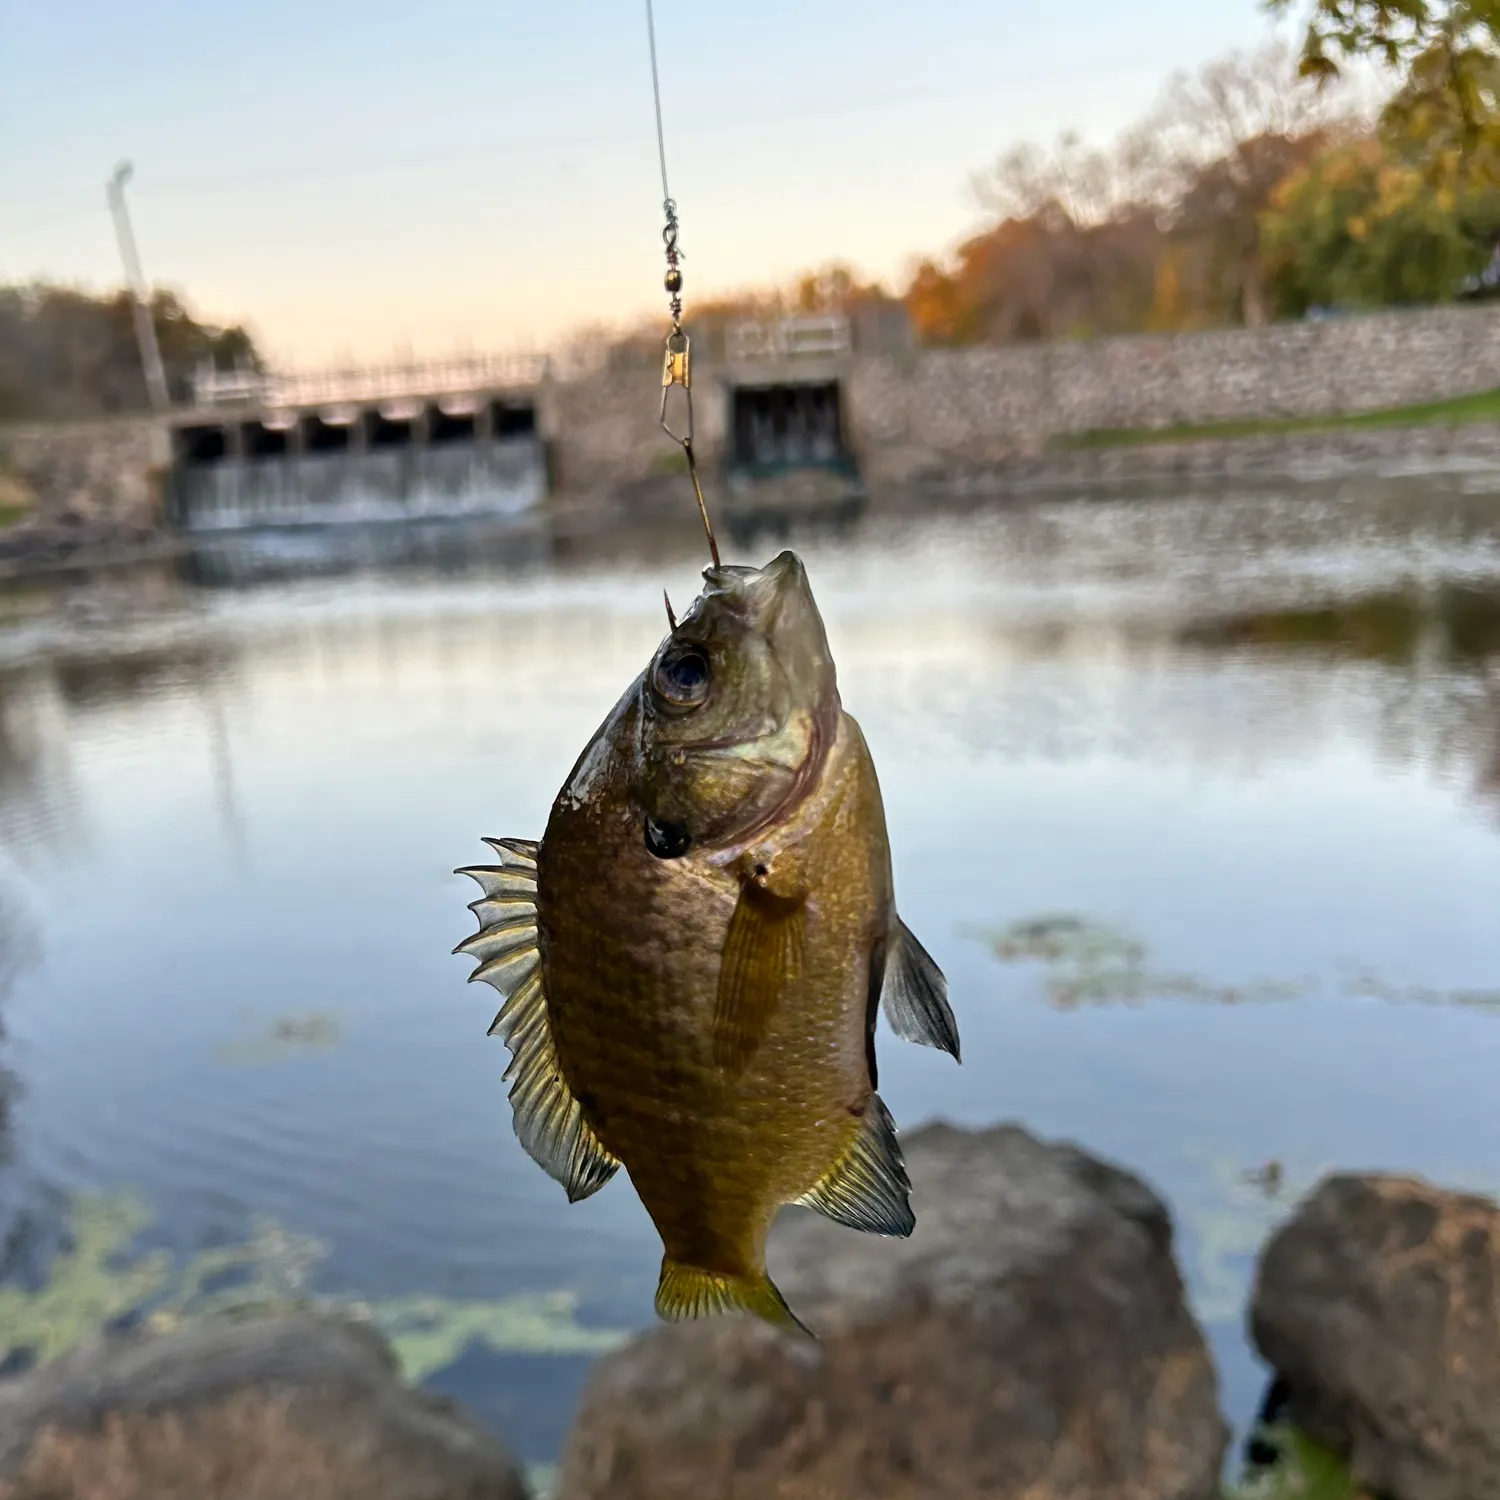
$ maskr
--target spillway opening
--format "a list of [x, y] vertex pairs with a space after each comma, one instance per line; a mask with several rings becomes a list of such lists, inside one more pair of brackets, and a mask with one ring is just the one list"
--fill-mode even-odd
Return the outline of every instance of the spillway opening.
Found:
[[290, 451], [291, 429], [286, 427], [270, 427], [261, 422], [250, 422], [243, 426], [243, 441], [245, 457], [252, 460], [284, 456]]
[[228, 455], [228, 434], [223, 426], [215, 424], [182, 427], [175, 430], [175, 446], [179, 461], [186, 467], [200, 467], [222, 462]]
[[529, 403], [517, 403], [502, 401], [491, 402], [491, 429], [495, 438], [501, 439], [531, 436], [536, 433], [536, 414], [534, 406]]
[[317, 416], [310, 416], [303, 419], [303, 443], [305, 452], [312, 453], [343, 452], [351, 447], [352, 424], [337, 424], [328, 422]]
[[476, 413], [447, 413], [435, 405], [428, 410], [428, 443], [434, 446], [474, 440], [476, 431]]
[[412, 446], [415, 440], [414, 421], [408, 418], [387, 418], [375, 409], [366, 414], [366, 431], [368, 446], [372, 449], [406, 448]]
[[840, 386], [835, 382], [741, 385], [732, 390], [730, 464], [733, 469], [756, 474], [772, 473], [797, 468], [846, 465], [850, 456], [846, 445]]

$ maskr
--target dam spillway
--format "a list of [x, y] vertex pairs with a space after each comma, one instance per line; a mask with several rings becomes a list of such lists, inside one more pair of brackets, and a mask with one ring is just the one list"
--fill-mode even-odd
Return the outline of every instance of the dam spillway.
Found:
[[549, 491], [548, 445], [538, 429], [535, 399], [528, 394], [469, 393], [442, 397], [394, 397], [300, 407], [183, 413], [172, 429], [172, 463], [166, 493], [167, 520], [174, 530], [197, 533], [269, 527], [505, 515], [537, 506]]

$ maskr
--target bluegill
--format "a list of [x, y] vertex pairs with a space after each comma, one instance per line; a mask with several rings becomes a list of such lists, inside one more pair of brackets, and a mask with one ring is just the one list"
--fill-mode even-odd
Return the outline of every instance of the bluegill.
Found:
[[876, 1016], [882, 1005], [896, 1035], [959, 1055], [959, 1037], [940, 969], [896, 914], [884, 810], [873, 761], [857, 721], [843, 710], [824, 626], [799, 558], [787, 550], [762, 569], [729, 565], [706, 569], [702, 594], [671, 631], [584, 750], [555, 801], [541, 842], [487, 838], [498, 862], [459, 871], [480, 883], [479, 932], [455, 949], [479, 961], [470, 979], [490, 982], [506, 999], [490, 1031], [507, 1041], [514, 1125], [524, 1149], [578, 1201], [603, 1188], [623, 1163], [664, 1244], [656, 1311], [667, 1320], [744, 1309], [780, 1325], [801, 1327], [765, 1271], [766, 1236], [782, 1204], [801, 1203], [855, 1229], [904, 1237], [915, 1225], [895, 1124], [877, 1093]]

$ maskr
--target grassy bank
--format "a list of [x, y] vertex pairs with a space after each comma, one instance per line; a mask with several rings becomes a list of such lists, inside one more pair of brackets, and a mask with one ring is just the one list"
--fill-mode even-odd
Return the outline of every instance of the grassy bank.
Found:
[[1273, 435], [1434, 425], [1457, 425], [1500, 420], [1500, 388], [1438, 402], [1388, 408], [1347, 415], [1196, 424], [1148, 428], [1088, 429], [1056, 438], [1051, 446], [1058, 451]]

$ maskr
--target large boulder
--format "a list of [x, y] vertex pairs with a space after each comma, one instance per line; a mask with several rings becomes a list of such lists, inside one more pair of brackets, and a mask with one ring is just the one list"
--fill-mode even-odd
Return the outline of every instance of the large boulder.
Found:
[[1185, 1304], [1167, 1210], [1140, 1180], [1068, 1146], [1043, 1144], [1017, 1127], [971, 1133], [936, 1124], [902, 1139], [918, 1220], [906, 1242], [857, 1233], [801, 1209], [786, 1212], [774, 1233], [769, 1268], [794, 1309], [819, 1336], [817, 1344], [738, 1315], [653, 1329], [595, 1367], [560, 1462], [558, 1500], [875, 1500], [1007, 1497], [1030, 1500], [1207, 1500], [1216, 1494], [1227, 1437], [1206, 1345]]
[[1450, 1192], [1409, 1177], [1342, 1174], [1326, 1178], [1270, 1241], [1259, 1265], [1251, 1312], [1253, 1340], [1284, 1386], [1286, 1417], [1313, 1438], [1348, 1459], [1355, 1485], [1396, 1500], [1473, 1500], [1500, 1495], [1500, 1210], [1486, 1198]]
[[118, 1336], [89, 1342], [39, 1370], [0, 1385], [0, 1495], [6, 1500], [404, 1500], [527, 1500], [520, 1469], [499, 1441], [453, 1402], [401, 1385], [389, 1346], [375, 1330], [339, 1319], [299, 1314], [244, 1321], [211, 1321], [160, 1335]]

